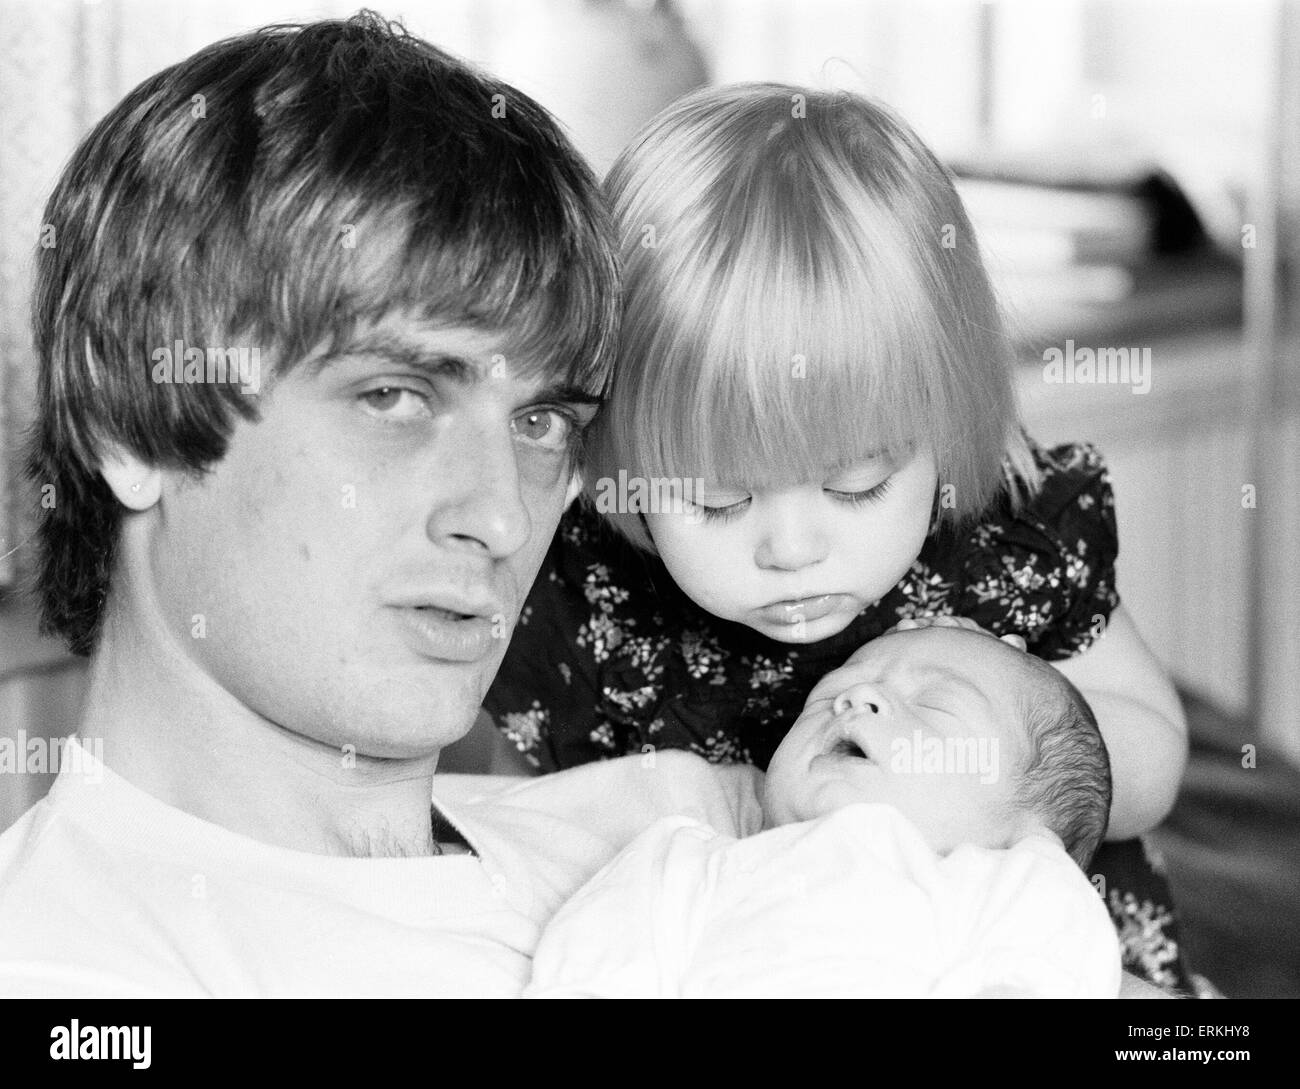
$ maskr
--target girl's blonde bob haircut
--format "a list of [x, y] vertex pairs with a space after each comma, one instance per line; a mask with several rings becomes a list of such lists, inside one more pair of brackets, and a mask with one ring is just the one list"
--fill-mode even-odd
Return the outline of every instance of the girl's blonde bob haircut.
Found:
[[[1018, 422], [1011, 376], [1013, 353], [969, 222], [949, 174], [908, 125], [887, 108], [850, 93], [756, 82], [708, 89], [683, 98], [656, 117], [614, 164], [606, 183], [620, 240], [626, 304], [620, 353], [605, 406], [588, 432], [584, 459], [588, 499], [623, 473], [651, 482], [702, 479], [719, 486], [755, 490], [830, 479], [837, 469], [879, 454], [903, 456], [920, 444], [932, 448], [940, 475], [940, 519], [957, 525], [979, 515], [1004, 488], [1017, 503], [1039, 483], [1032, 454]], [[621, 533], [641, 548], [654, 548], [638, 513], [622, 510], [606, 515]]]

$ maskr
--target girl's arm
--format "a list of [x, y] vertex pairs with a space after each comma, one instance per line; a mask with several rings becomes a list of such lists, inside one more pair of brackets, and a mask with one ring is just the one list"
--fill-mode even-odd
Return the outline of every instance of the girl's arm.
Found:
[[1127, 611], [1121, 606], [1114, 610], [1102, 636], [1076, 657], [1051, 663], [1081, 691], [1093, 710], [1109, 752], [1114, 786], [1108, 840], [1129, 839], [1158, 825], [1174, 806], [1188, 755], [1187, 726], [1180, 701], [1168, 676], [1145, 644]]

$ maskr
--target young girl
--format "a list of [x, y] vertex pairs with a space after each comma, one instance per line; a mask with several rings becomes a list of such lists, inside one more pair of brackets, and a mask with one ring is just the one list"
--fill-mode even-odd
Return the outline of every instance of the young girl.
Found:
[[[1018, 427], [1012, 384], [1012, 355], [973, 232], [946, 170], [906, 124], [886, 109], [851, 94], [758, 83], [712, 89], [685, 98], [655, 119], [613, 167], [607, 185], [621, 236], [626, 298], [623, 347], [607, 404], [590, 431], [584, 457], [588, 504], [569, 512], [524, 610], [485, 708], [533, 768], [548, 771], [614, 755], [670, 747], [765, 767], [816, 682], [866, 642], [909, 617], [960, 616], [998, 635], [1018, 634], [1087, 696], [1112, 757], [1114, 793], [1109, 839], [1128, 840], [1158, 823], [1172, 807], [1186, 756], [1186, 728], [1175, 692], [1122, 608], [1113, 582], [1117, 546], [1111, 489], [1099, 454], [1086, 444], [1040, 449]], [[1126, 965], [1157, 984], [1182, 984], [1166, 891], [1132, 843], [1121, 874], [1104, 850], [1093, 869], [1126, 945]]]

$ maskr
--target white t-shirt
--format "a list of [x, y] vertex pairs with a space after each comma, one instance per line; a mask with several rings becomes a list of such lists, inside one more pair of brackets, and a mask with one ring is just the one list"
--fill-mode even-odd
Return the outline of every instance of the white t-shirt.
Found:
[[662, 818], [641, 835], [555, 915], [537, 946], [528, 997], [971, 997], [986, 993], [1051, 997], [1118, 997], [1122, 962], [1116, 934], [1100, 896], [1057, 841], [1033, 835], [1002, 851], [964, 844], [941, 858], [896, 808], [864, 803], [846, 807], [818, 820], [788, 825], [739, 840], [689, 817]]
[[114, 774], [81, 748], [64, 767], [49, 794], [0, 837], [0, 995], [40, 997], [195, 996], [518, 996], [530, 975], [530, 960], [541, 927], [556, 908], [646, 826], [664, 815], [684, 813], [743, 835], [759, 822], [754, 768], [715, 768], [678, 752], [597, 763], [537, 779], [443, 775], [435, 777], [434, 800], [478, 855], [391, 859], [345, 858], [288, 850], [240, 835], [163, 803]]

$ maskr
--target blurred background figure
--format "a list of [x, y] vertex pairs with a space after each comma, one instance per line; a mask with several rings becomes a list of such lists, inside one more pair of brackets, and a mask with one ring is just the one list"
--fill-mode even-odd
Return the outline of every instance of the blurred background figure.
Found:
[[710, 82], [704, 54], [687, 30], [676, 8], [669, 2], [625, 2], [621, 0], [555, 0], [551, 3], [523, 5], [494, 40], [492, 69], [549, 108], [569, 126], [577, 145], [601, 177], [638, 130], [664, 107], [677, 98]]
[[[1178, 808], [1149, 844], [1167, 858], [1193, 966], [1231, 996], [1300, 996], [1300, 590], [1300, 290], [1300, 0], [531, 0], [396, 0], [381, 12], [534, 95], [560, 118], [599, 174], [644, 123], [674, 98], [705, 84], [764, 79], [843, 88], [881, 98], [902, 113], [955, 171], [1018, 341], [1021, 398], [1030, 432], [1044, 443], [1084, 438], [1100, 446], [1111, 468], [1120, 532], [1119, 591], [1148, 641], [1178, 682], [1193, 726], [1193, 758]], [[17, 589], [39, 497], [22, 480], [16, 453], [34, 398], [35, 366], [26, 321], [34, 247], [56, 243], [39, 220], [45, 197], [78, 138], [135, 83], [213, 40], [260, 25], [350, 15], [357, 5], [336, 0], [0, 0], [0, 827], [5, 827], [46, 790], [51, 776], [19, 766], [25, 740], [68, 733], [79, 711], [84, 665], [38, 634], [31, 605]]]

